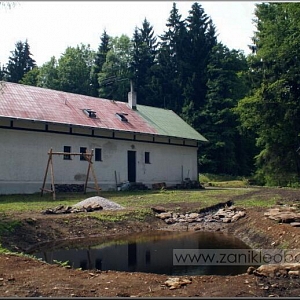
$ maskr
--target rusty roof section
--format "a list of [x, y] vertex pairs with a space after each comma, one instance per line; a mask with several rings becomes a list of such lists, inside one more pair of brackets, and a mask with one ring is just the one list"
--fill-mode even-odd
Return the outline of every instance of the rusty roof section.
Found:
[[[127, 105], [127, 103], [98, 98], [48, 89], [6, 82], [2, 82], [2, 87], [0, 91], [0, 117], [18, 118], [21, 119], [64, 124], [75, 125], [114, 130], [150, 134], [158, 134], [158, 131]], [[96, 118], [91, 118], [82, 110], [89, 109], [96, 113]], [[120, 113], [125, 116], [128, 122], [123, 122], [116, 114]]]
[[0, 117], [13, 118], [36, 121], [89, 127], [118, 131], [156, 135], [188, 139], [205, 142], [207, 141], [205, 138], [171, 110], [139, 105], [136, 110], [129, 107], [128, 103], [87, 96], [25, 85], [7, 82], [0, 82]]

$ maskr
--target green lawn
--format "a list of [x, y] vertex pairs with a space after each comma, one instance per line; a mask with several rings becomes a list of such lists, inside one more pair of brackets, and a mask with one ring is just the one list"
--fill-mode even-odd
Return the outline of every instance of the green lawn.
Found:
[[[216, 189], [212, 190], [208, 189], [200, 190], [180, 190], [168, 191], [170, 190], [154, 191], [112, 192], [101, 192], [100, 196], [113, 201], [131, 210], [139, 210], [143, 208], [148, 208], [154, 205], [158, 205], [182, 203], [187, 203], [191, 202], [199, 204], [199, 208], [205, 207], [230, 200], [234, 200], [236, 205], [251, 206], [268, 206], [272, 205], [277, 201], [273, 194], [267, 199], [262, 199], [251, 194], [255, 189], [250, 189], [244, 188], [242, 189]], [[48, 208], [53, 208], [59, 205], [71, 206], [89, 197], [95, 196], [95, 193], [89, 193], [85, 195], [81, 193], [65, 194], [57, 194], [57, 199], [53, 200], [51, 194], [45, 194], [42, 198], [40, 194], [22, 195], [0, 195], [0, 212], [9, 214], [9, 212], [39, 212]], [[249, 198], [242, 200], [238, 200], [239, 196], [246, 195], [249, 194]]]

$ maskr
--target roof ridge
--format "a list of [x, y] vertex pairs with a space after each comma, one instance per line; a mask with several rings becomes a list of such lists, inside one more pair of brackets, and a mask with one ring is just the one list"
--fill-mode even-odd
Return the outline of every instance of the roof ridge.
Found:
[[92, 96], [83, 94], [68, 92], [55, 89], [54, 89], [43, 87], [28, 85], [22, 83], [18, 83], [5, 81], [1, 80], [3, 81], [0, 81], [0, 85], [2, 83], [12, 85], [20, 86], [20, 85], [26, 88], [28, 87], [29, 88], [39, 89], [47, 91], [56, 92], [62, 94], [69, 94], [79, 96], [96, 99], [99, 100], [112, 101], [114, 102], [127, 104], [127, 102], [123, 102], [123, 101], [109, 99]]
[[159, 110], [170, 111], [176, 114], [177, 115], [172, 109], [170, 109], [158, 107], [151, 106], [147, 105], [137, 104], [137, 108], [139, 106], [143, 107], [147, 107]]

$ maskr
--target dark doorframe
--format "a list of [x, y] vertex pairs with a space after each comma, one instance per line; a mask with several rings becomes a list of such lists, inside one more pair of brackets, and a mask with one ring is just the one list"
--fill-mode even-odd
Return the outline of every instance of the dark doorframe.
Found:
[[128, 181], [131, 182], [136, 182], [136, 151], [128, 151]]

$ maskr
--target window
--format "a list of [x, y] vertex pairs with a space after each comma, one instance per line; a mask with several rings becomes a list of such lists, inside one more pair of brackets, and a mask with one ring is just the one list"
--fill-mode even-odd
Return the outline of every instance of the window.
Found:
[[123, 113], [116, 113], [116, 116], [123, 122], [128, 122], [128, 119], [125, 117], [129, 114]]
[[83, 109], [83, 112], [90, 118], [97, 118], [96, 113], [96, 112], [90, 109]]
[[[85, 147], [80, 147], [80, 153], [86, 153], [87, 148]], [[80, 155], [80, 160], [82, 161], [87, 159], [83, 156], [85, 155]]]
[[102, 161], [102, 149], [100, 148], [95, 148], [95, 161]]
[[150, 152], [145, 152], [145, 164], [150, 164]]
[[[64, 151], [62, 152], [66, 153], [70, 153], [71, 151], [71, 146], [64, 146]], [[71, 155], [65, 154], [64, 153], [63, 159], [66, 160], [71, 160]]]

